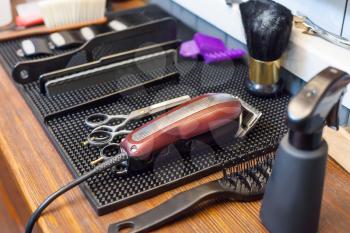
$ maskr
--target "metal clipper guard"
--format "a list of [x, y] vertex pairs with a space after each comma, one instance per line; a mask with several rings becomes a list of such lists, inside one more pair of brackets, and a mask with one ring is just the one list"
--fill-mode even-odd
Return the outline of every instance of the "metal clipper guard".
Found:
[[241, 99], [239, 99], [241, 103], [242, 109], [242, 110], [239, 121], [239, 128], [236, 134], [236, 136], [237, 138], [242, 137], [244, 137], [255, 125], [261, 116], [262, 114], [262, 112], [261, 112], [250, 105]]

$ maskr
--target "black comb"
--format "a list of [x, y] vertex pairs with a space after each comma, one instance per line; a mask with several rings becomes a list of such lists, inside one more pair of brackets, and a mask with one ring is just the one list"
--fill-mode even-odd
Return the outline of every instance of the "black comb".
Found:
[[201, 185], [189, 190], [176, 195], [169, 200], [154, 208], [144, 213], [132, 218], [110, 225], [107, 233], [116, 233], [127, 228], [132, 233], [148, 232], [177, 219], [190, 209], [202, 202], [214, 199], [220, 199], [244, 202], [255, 201], [261, 199], [264, 193], [265, 186], [271, 173], [273, 161], [275, 157], [275, 148], [269, 148], [269, 150], [266, 149], [254, 152], [259, 154], [259, 157], [230, 167], [226, 165], [223, 171], [223, 178]]

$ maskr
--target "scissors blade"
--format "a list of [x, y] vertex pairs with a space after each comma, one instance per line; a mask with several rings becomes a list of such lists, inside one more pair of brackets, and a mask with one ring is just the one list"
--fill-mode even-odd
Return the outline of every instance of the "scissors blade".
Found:
[[187, 96], [183, 96], [176, 98], [172, 99], [159, 103], [149, 106], [147, 111], [149, 115], [163, 111], [179, 105], [188, 101], [191, 99], [190, 96], [186, 95]]
[[179, 105], [190, 100], [191, 99], [190, 96], [186, 95], [187, 96], [183, 96], [172, 99], [159, 103], [146, 107], [136, 110], [130, 113], [129, 118], [130, 119], [137, 119], [163, 111]]

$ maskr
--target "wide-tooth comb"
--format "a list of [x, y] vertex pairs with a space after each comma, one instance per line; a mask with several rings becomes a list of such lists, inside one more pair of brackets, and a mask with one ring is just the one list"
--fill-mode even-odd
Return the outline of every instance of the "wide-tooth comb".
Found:
[[262, 198], [267, 181], [271, 173], [272, 165], [275, 155], [275, 147], [270, 147], [269, 150], [260, 150], [261, 154], [258, 158], [245, 162], [233, 167], [223, 169], [224, 176], [220, 179], [198, 186], [185, 192], [179, 193], [169, 200], [154, 208], [144, 213], [132, 218], [110, 225], [109, 228], [108, 233], [116, 233], [127, 228], [132, 233], [148, 232], [174, 220], [176, 218], [200, 203], [212, 199], [227, 199], [233, 201], [238, 201], [245, 202], [258, 200]]

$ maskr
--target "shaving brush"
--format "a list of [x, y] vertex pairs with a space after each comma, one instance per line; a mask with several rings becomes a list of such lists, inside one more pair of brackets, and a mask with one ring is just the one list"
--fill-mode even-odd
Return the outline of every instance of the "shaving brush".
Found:
[[282, 84], [279, 77], [281, 62], [281, 57], [287, 46], [290, 38], [291, 33], [293, 16], [290, 10], [278, 3], [268, 0], [252, 0], [241, 4], [240, 3], [240, 8], [243, 25], [245, 32], [249, 56], [249, 79], [246, 80], [246, 86], [249, 92], [261, 96], [268, 96], [273, 95], [280, 91]]

